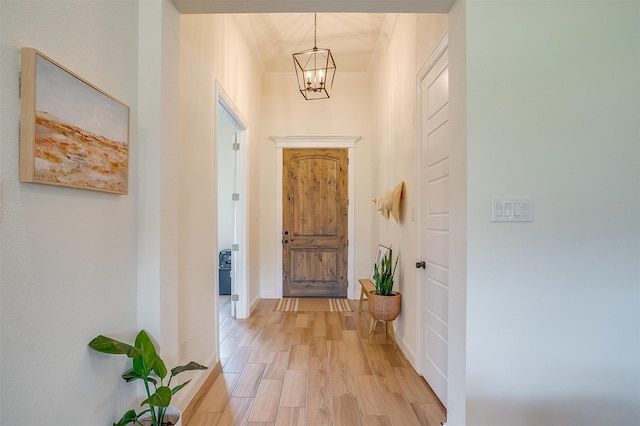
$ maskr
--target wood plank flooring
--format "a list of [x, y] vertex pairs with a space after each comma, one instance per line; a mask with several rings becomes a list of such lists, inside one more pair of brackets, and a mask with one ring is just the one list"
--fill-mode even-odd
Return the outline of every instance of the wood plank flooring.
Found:
[[[385, 340], [384, 329], [381, 323], [376, 330], [373, 341], [369, 339], [370, 318], [368, 312], [272, 312], [275, 300], [261, 300], [249, 319], [237, 320], [231, 319], [228, 298], [221, 297], [220, 310], [221, 372], [195, 409], [195, 413], [185, 426], [223, 426], [294, 425], [323, 426], [387, 425], [402, 426], [416, 425], [439, 426], [446, 418], [446, 411], [423, 379], [418, 376], [401, 352], [393, 347], [391, 340]], [[352, 308], [357, 308], [357, 301], [350, 301]]]

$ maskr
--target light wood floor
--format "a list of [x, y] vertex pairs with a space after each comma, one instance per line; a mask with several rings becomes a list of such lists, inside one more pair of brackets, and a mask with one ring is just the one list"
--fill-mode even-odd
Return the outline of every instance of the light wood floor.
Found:
[[248, 320], [234, 320], [229, 315], [229, 303], [227, 298], [221, 299], [220, 319], [221, 359], [222, 371], [200, 402], [187, 426], [242, 425], [252, 426], [265, 425], [395, 425], [399, 426], [418, 425], [439, 426], [446, 418], [446, 411], [426, 383], [414, 370], [399, 350], [394, 349], [391, 340], [385, 340], [384, 329], [381, 323], [376, 330], [373, 341], [369, 341], [369, 313], [357, 313], [357, 301], [349, 301], [355, 312], [272, 312], [275, 300], [262, 300]]

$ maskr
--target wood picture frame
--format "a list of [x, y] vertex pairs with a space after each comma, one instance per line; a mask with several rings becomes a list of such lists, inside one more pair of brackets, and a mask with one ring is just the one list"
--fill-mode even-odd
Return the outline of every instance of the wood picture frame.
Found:
[[129, 107], [33, 48], [21, 48], [21, 101], [20, 150], [20, 181], [106, 192], [123, 195], [128, 193], [129, 133]]
[[390, 248], [382, 245], [378, 245], [376, 256], [374, 262], [374, 266], [372, 266], [371, 279], [374, 283], [375, 282], [374, 275], [375, 269], [376, 264], [379, 270], [383, 258], [389, 253], [390, 249]]

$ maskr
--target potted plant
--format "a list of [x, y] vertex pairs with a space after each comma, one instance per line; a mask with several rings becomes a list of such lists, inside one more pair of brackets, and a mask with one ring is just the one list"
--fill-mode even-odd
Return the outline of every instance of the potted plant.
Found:
[[128, 382], [142, 379], [147, 397], [140, 405], [147, 408], [138, 413], [132, 409], [126, 412], [118, 422], [112, 426], [122, 426], [132, 423], [137, 425], [168, 426], [181, 424], [178, 410], [178, 418], [169, 419], [173, 407], [169, 407], [172, 396], [188, 384], [190, 380], [171, 388], [171, 382], [174, 376], [185, 371], [198, 370], [204, 370], [208, 367], [192, 362], [172, 369], [165, 385], [168, 372], [164, 362], [159, 356], [153, 343], [146, 331], [141, 330], [137, 335], [133, 346], [102, 335], [97, 336], [89, 343], [89, 347], [96, 351], [107, 354], [125, 355], [132, 359], [132, 368], [123, 374], [122, 378]]
[[396, 257], [395, 264], [393, 261], [392, 251], [390, 248], [380, 262], [380, 266], [374, 263], [374, 272], [373, 276], [375, 283], [375, 291], [370, 292], [369, 301], [369, 311], [372, 317], [377, 320], [388, 321], [394, 320], [399, 314], [401, 305], [401, 294], [393, 289], [395, 272], [398, 264], [399, 257]]

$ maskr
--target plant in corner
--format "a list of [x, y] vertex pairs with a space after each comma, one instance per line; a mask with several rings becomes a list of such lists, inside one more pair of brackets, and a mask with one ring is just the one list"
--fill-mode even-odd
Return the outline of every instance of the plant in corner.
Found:
[[[381, 259], [380, 266], [374, 263], [374, 271], [375, 291], [371, 290], [368, 306], [371, 317], [376, 320], [387, 321], [392, 321], [399, 315], [401, 307], [401, 294], [393, 289], [395, 272], [398, 264], [399, 257], [396, 257], [395, 263], [393, 263], [392, 249], [389, 249], [388, 253]], [[371, 331], [373, 334], [373, 326]]]
[[132, 409], [126, 412], [118, 422], [112, 426], [122, 426], [132, 423], [143, 426], [142, 419], [146, 417], [150, 418], [152, 426], [169, 425], [165, 421], [166, 411], [170, 404], [172, 396], [188, 384], [190, 380], [171, 388], [171, 380], [180, 373], [193, 370], [204, 370], [208, 367], [192, 362], [172, 369], [165, 385], [168, 372], [164, 362], [159, 356], [153, 343], [146, 331], [141, 330], [136, 337], [134, 346], [100, 335], [96, 337], [89, 343], [89, 347], [95, 351], [107, 354], [125, 355], [132, 359], [132, 368], [123, 374], [122, 378], [128, 382], [142, 379], [147, 397], [141, 404], [145, 409], [138, 413]]
[[380, 263], [380, 267], [376, 264], [374, 264], [374, 278], [376, 290], [375, 295], [389, 296], [393, 294], [392, 290], [394, 282], [394, 277], [398, 262], [399, 256], [396, 259], [392, 269], [392, 249], [389, 249], [388, 253], [383, 257]]

